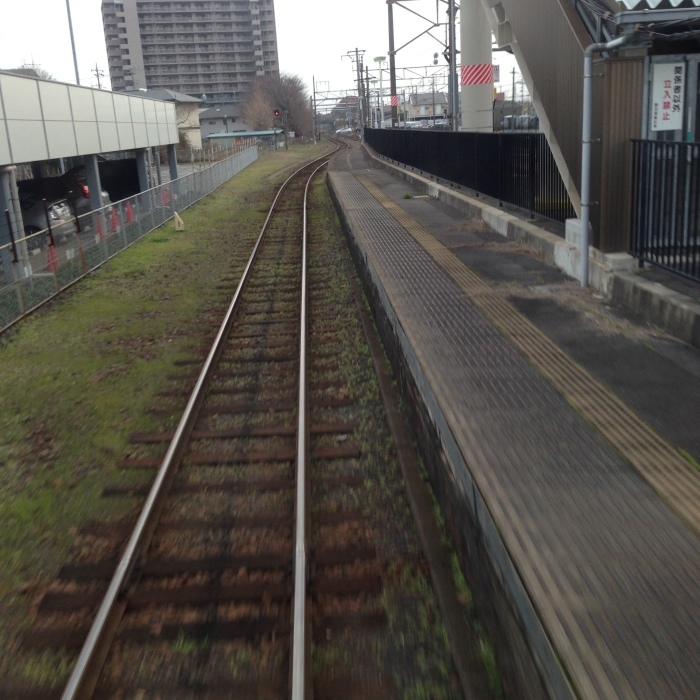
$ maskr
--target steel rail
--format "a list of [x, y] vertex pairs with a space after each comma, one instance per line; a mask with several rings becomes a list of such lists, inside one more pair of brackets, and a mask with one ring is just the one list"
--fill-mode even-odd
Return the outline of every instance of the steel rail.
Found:
[[304, 191], [303, 218], [302, 264], [300, 319], [300, 353], [297, 452], [296, 487], [296, 523], [295, 540], [294, 595], [292, 619], [291, 680], [292, 700], [305, 700], [306, 686], [306, 666], [308, 645], [306, 605], [307, 591], [307, 566], [306, 543], [308, 488], [307, 470], [309, 451], [309, 425], [307, 419], [307, 313], [308, 309], [307, 286], [307, 203], [310, 184], [317, 172], [326, 165], [327, 161], [316, 168], [309, 177]]
[[181, 459], [205, 393], [205, 388], [223, 350], [226, 337], [239, 304], [240, 297], [278, 201], [289, 182], [305, 169], [328, 156], [326, 155], [302, 166], [286, 179], [276, 194], [242, 276], [171, 441], [123, 554], [117, 566], [60, 700], [75, 700], [91, 697], [109, 648], [109, 644], [125, 608], [124, 594], [140, 555], [148, 545], [161, 510], [163, 497]]

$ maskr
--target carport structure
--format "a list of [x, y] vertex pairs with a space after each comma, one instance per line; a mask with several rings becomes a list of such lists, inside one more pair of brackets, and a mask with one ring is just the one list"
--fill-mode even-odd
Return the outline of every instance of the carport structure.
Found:
[[135, 95], [129, 95], [17, 75], [0, 70], [0, 246], [10, 242], [10, 225], [15, 238], [23, 236], [24, 229], [17, 187], [17, 165], [29, 163], [36, 172], [44, 161], [79, 156], [83, 156], [90, 195], [91, 208], [97, 209], [102, 206], [100, 195], [102, 189], [97, 155], [123, 151], [134, 151], [137, 160], [140, 191], [149, 189], [148, 166], [148, 148], [167, 146], [171, 180], [177, 179], [176, 145], [178, 141], [177, 119], [174, 104]]

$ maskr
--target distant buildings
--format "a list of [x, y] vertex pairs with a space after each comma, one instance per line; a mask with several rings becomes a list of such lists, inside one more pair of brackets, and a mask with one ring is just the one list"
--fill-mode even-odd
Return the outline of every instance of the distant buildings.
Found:
[[198, 97], [210, 104], [230, 102], [241, 103], [250, 83], [259, 76], [279, 74], [278, 54], [273, 0], [102, 0], [102, 14], [112, 88], [115, 92], [146, 88], [163, 88]]
[[331, 116], [335, 128], [348, 127], [355, 127], [360, 125], [360, 103], [358, 95], [347, 95], [339, 100], [331, 111]]

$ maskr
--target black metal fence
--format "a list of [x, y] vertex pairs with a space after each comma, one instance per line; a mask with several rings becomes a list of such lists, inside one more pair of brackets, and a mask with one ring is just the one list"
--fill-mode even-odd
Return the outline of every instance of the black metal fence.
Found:
[[371, 129], [365, 128], [365, 141], [381, 155], [460, 186], [471, 189], [478, 195], [482, 194], [497, 200], [529, 211], [531, 216], [538, 215], [561, 222], [576, 215], [544, 135], [539, 133], [489, 133], [396, 129]]
[[700, 143], [668, 142], [633, 140], [632, 242], [631, 253], [639, 259], [641, 265], [646, 261], [700, 282]]

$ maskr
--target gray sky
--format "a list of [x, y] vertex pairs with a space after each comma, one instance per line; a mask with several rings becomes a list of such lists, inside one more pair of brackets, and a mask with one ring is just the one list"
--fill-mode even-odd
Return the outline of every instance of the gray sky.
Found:
[[[385, 0], [353, 0], [347, 3], [324, 0], [275, 0], [278, 46], [281, 72], [300, 75], [310, 90], [315, 77], [317, 92], [353, 90], [355, 77], [354, 64], [346, 54], [364, 50], [364, 60], [371, 70], [376, 67], [373, 57], [388, 54], [387, 6]], [[0, 26], [0, 68], [13, 68], [25, 63], [39, 65], [61, 81], [75, 83], [75, 76], [65, 0], [21, 0], [17, 2], [4, 1]], [[70, 0], [71, 13], [81, 85], [97, 86], [95, 68], [103, 72], [102, 86], [110, 86], [99, 0]], [[445, 27], [437, 27], [428, 35], [414, 39], [431, 25], [399, 6], [394, 8], [395, 48], [408, 44], [397, 53], [397, 68], [415, 68], [432, 64], [434, 52], [439, 53], [438, 66], [447, 65], [442, 56]], [[446, 4], [434, 0], [414, 0], [409, 8], [434, 22], [445, 22]], [[502, 83], [510, 92], [510, 71], [515, 63], [509, 55], [496, 53], [493, 62], [501, 64]], [[427, 72], [423, 69], [404, 74], [424, 77]], [[388, 94], [388, 72], [383, 86]], [[430, 80], [426, 79], [423, 83], [429, 91]]]

